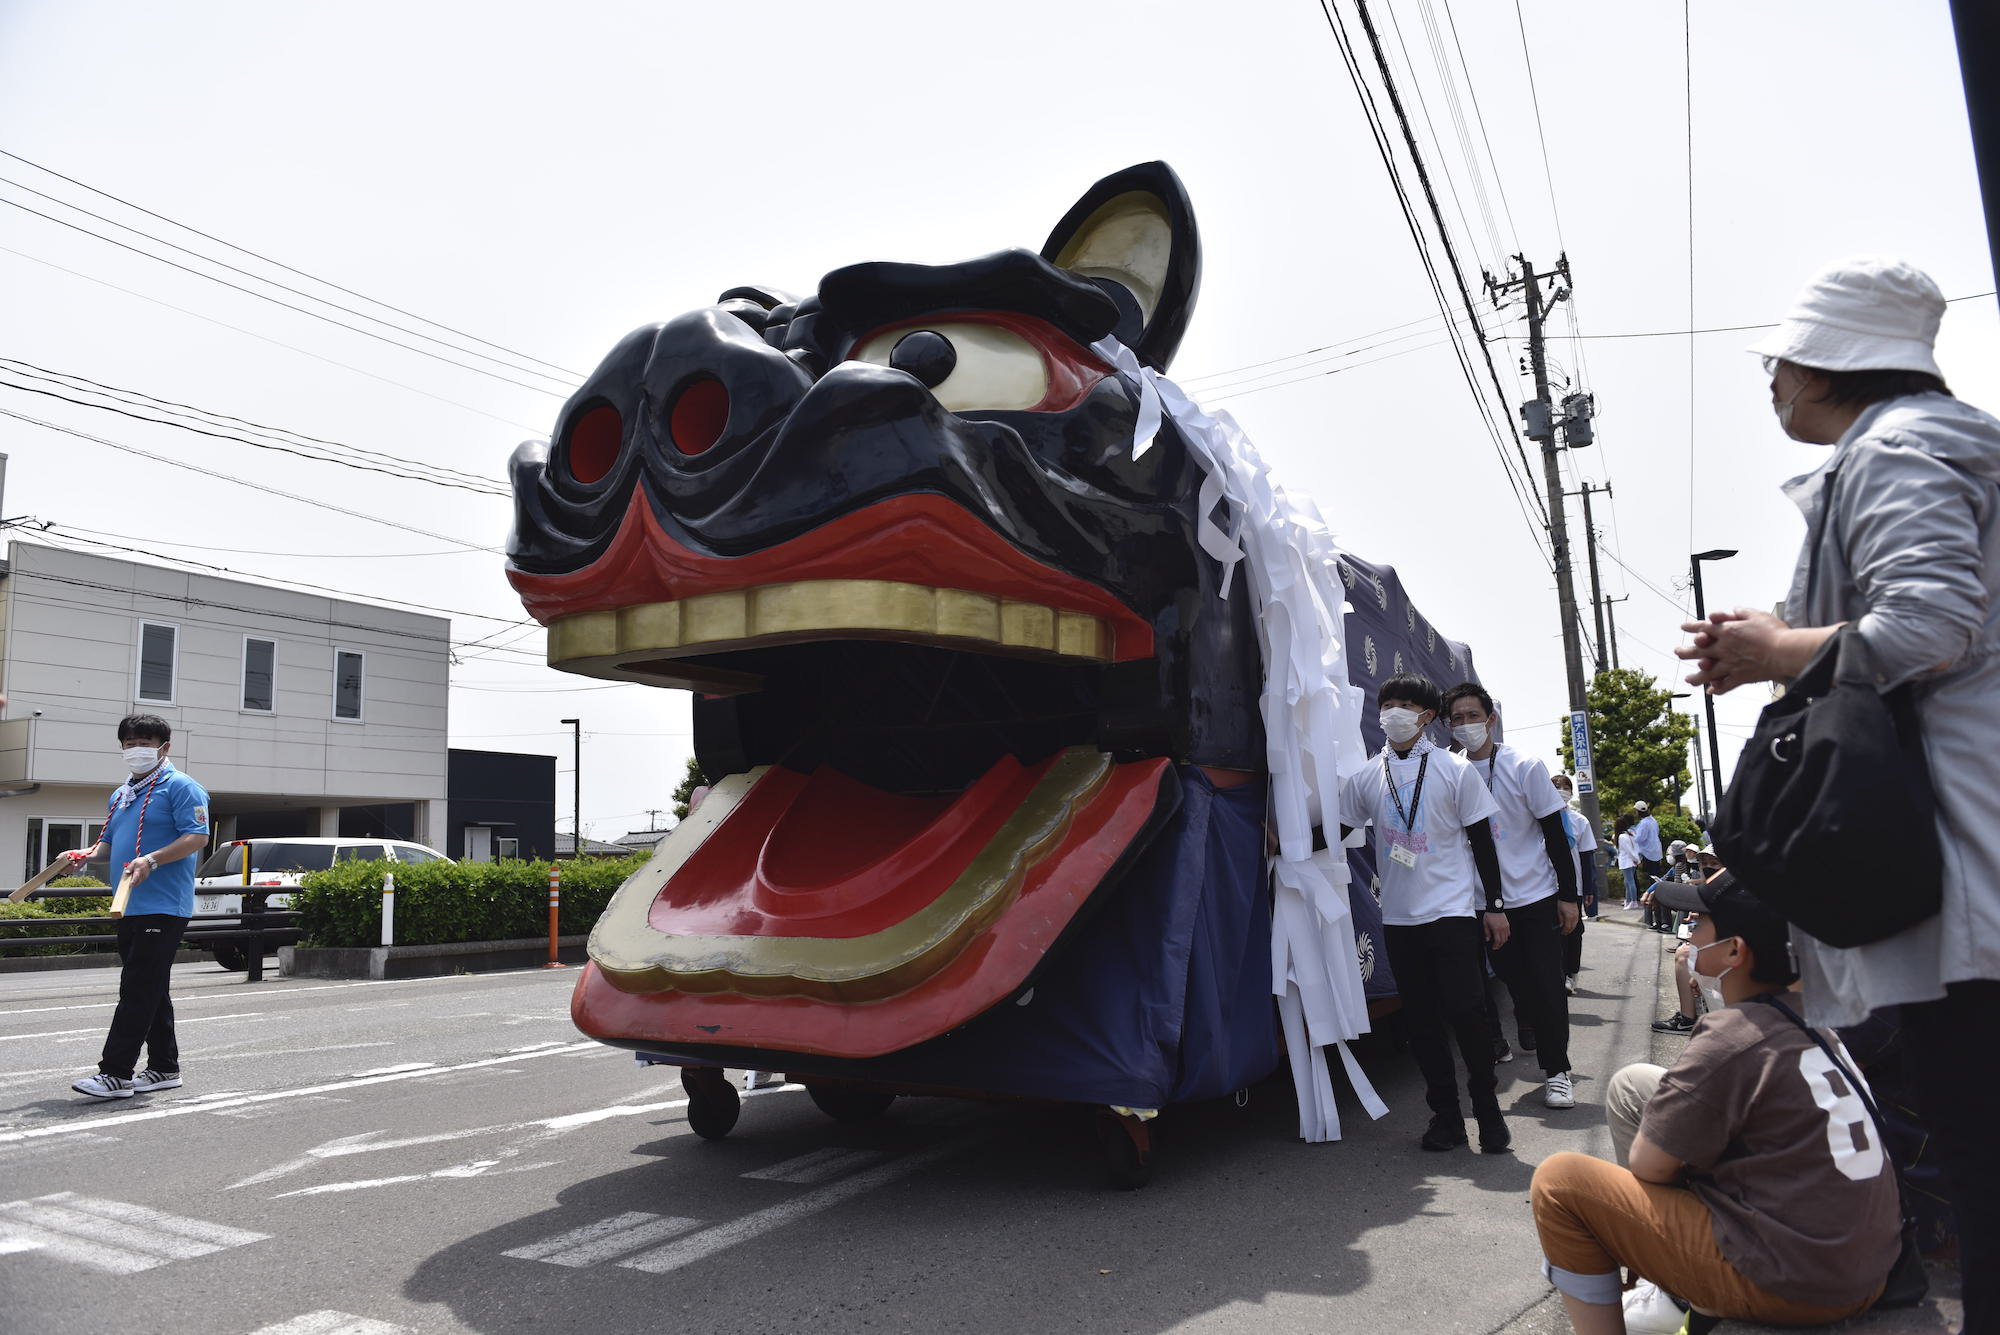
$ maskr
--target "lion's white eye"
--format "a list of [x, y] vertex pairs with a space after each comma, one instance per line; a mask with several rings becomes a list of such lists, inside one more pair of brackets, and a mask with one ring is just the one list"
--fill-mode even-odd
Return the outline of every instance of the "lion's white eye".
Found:
[[928, 386], [942, 406], [953, 412], [982, 409], [1028, 410], [1043, 402], [1049, 391], [1049, 374], [1042, 351], [1022, 335], [993, 324], [949, 320], [884, 330], [867, 339], [851, 353], [854, 359], [906, 370]]

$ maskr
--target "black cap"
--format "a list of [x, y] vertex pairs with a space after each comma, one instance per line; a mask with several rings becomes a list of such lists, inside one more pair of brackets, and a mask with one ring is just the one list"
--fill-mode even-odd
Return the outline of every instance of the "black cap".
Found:
[[1783, 917], [1748, 892], [1731, 872], [1724, 869], [1702, 883], [1664, 881], [1656, 883], [1652, 891], [1656, 903], [1674, 910], [1706, 914], [1713, 920], [1718, 938], [1741, 937], [1747, 941], [1760, 961], [1790, 962], [1789, 925]]

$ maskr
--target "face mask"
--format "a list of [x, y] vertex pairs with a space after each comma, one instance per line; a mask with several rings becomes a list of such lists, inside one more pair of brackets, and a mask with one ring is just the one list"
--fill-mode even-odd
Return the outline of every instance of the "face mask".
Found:
[[1421, 730], [1419, 712], [1400, 707], [1393, 707], [1380, 710], [1379, 719], [1382, 728], [1392, 744], [1399, 746], [1406, 745], [1415, 739]]
[[1454, 726], [1451, 730], [1451, 735], [1468, 753], [1479, 750], [1485, 744], [1488, 734], [1488, 725], [1483, 723]]
[[155, 767], [159, 760], [159, 748], [149, 746], [130, 746], [123, 749], [123, 758], [129, 770], [135, 775], [144, 774]]
[[[1726, 938], [1697, 947], [1691, 947], [1688, 962], [1690, 972], [1700, 979], [1708, 976], [1700, 974], [1698, 966], [1699, 955], [1706, 950], [1722, 944], [1735, 938]], [[1713, 977], [1714, 983], [1719, 987], [1720, 981], [1737, 966], [1732, 965]]]
[[1780, 428], [1789, 438], [1798, 439], [1792, 428], [1792, 421], [1796, 402], [1805, 387], [1803, 380], [1800, 385], [1789, 398], [1774, 404], [1773, 410]]

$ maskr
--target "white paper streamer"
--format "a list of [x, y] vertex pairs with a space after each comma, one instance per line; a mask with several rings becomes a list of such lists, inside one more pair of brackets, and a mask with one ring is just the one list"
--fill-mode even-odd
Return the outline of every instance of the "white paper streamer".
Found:
[[[1339, 1139], [1340, 1125], [1324, 1049], [1336, 1045], [1363, 1106], [1376, 1119], [1388, 1111], [1345, 1044], [1370, 1029], [1348, 897], [1349, 869], [1340, 850], [1312, 851], [1312, 830], [1322, 819], [1337, 820], [1340, 779], [1369, 763], [1359, 735], [1364, 693], [1349, 683], [1345, 657], [1338, 547], [1311, 499], [1276, 487], [1250, 441], [1227, 412], [1210, 415], [1116, 340], [1105, 339], [1093, 349], [1137, 388], [1140, 404], [1134, 435], [1135, 458], [1149, 448], [1163, 420], [1172, 420], [1206, 475], [1199, 494], [1198, 544], [1224, 568], [1219, 592], [1226, 598], [1238, 566], [1244, 567], [1257, 608], [1265, 677], [1260, 709], [1266, 736], [1272, 817], [1278, 840], [1272, 946], [1273, 982], [1299, 1097], [1301, 1137], [1313, 1142]], [[1227, 532], [1213, 518], [1222, 502], [1227, 502]]]

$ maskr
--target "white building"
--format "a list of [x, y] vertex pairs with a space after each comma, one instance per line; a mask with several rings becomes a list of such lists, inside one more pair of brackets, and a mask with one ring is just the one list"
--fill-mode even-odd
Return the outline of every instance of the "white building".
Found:
[[448, 619], [14, 540], [0, 582], [0, 688], [7, 698], [0, 731], [0, 859], [33, 874], [58, 852], [96, 839], [109, 790], [125, 778], [114, 731], [121, 716], [156, 713], [173, 729], [171, 759], [208, 789], [217, 837], [382, 833], [352, 826], [382, 819], [382, 807], [414, 809], [407, 838], [443, 847], [446, 821], [449, 623]]

